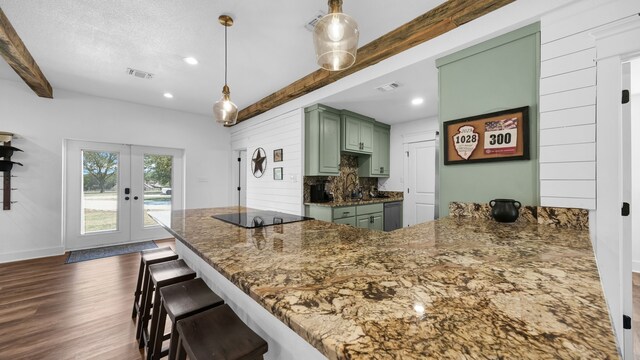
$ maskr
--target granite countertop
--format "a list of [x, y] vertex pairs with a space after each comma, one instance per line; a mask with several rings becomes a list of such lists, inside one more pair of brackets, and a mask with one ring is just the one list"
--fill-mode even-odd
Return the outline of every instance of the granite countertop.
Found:
[[303, 205], [322, 206], [329, 207], [350, 206], [371, 204], [392, 202], [403, 201], [403, 197], [389, 197], [385, 198], [370, 198], [366, 200], [353, 200], [335, 201], [319, 203], [307, 202]]
[[386, 233], [314, 220], [254, 229], [245, 229], [211, 218], [213, 214], [236, 212], [238, 207], [174, 211], [171, 231], [189, 248], [330, 359], [479, 359], [611, 359], [619, 357], [587, 230], [559, 229], [547, 226], [524, 223], [505, 224], [479, 219], [446, 218]]

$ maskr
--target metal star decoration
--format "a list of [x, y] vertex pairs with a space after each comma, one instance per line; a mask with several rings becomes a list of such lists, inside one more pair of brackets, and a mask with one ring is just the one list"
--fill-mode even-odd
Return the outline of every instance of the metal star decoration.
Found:
[[261, 148], [257, 148], [254, 152], [252, 158], [252, 169], [254, 177], [258, 178], [262, 176], [266, 169], [266, 152]]

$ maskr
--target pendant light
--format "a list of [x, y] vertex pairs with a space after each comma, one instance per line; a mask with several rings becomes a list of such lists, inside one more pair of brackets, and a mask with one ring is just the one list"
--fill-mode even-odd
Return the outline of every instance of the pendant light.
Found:
[[227, 15], [222, 15], [219, 17], [219, 21], [225, 28], [225, 83], [222, 92], [223, 95], [221, 99], [216, 102], [213, 107], [213, 111], [216, 121], [226, 126], [228, 126], [236, 124], [238, 113], [238, 108], [230, 99], [230, 90], [227, 84], [227, 28], [233, 25], [233, 19]]
[[358, 26], [355, 20], [348, 15], [342, 12], [342, 0], [328, 0], [329, 13], [320, 19], [315, 27], [313, 36], [316, 55], [318, 65], [326, 70], [335, 71], [347, 69], [355, 63], [359, 36]]

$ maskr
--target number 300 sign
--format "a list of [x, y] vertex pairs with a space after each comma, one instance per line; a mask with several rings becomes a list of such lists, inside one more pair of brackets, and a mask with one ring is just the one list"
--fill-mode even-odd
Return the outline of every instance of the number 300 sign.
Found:
[[475, 116], [467, 118], [449, 121], [444, 123], [444, 134], [445, 148], [444, 161], [445, 165], [475, 162], [480, 162], [512, 160], [529, 160], [529, 126], [528, 122], [529, 106]]

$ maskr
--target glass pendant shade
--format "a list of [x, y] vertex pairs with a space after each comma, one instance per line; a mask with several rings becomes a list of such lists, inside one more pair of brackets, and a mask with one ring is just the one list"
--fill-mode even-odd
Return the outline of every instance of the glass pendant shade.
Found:
[[224, 47], [225, 61], [224, 66], [225, 72], [224, 77], [225, 83], [222, 92], [223, 96], [213, 105], [213, 114], [216, 122], [223, 124], [225, 126], [231, 126], [237, 124], [238, 110], [237, 106], [230, 100], [230, 90], [227, 84], [227, 28], [233, 25], [233, 19], [227, 15], [220, 15], [218, 19], [220, 24], [225, 27]]
[[318, 65], [327, 70], [334, 71], [343, 70], [350, 67], [355, 63], [359, 36], [359, 31], [356, 21], [348, 15], [341, 12], [332, 12], [321, 18], [316, 25], [314, 31], [314, 43]]
[[235, 125], [237, 120], [238, 114], [238, 109], [236, 105], [230, 100], [230, 95], [228, 86], [223, 87], [223, 97], [214, 104], [213, 109], [214, 116], [217, 122], [227, 126]]

